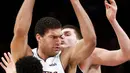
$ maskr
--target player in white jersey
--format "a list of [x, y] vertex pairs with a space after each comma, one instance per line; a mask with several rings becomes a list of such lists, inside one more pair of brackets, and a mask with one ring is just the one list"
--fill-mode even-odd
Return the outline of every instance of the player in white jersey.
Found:
[[[37, 58], [39, 60], [40, 60], [41, 63], [43, 67], [43, 70], [45, 73], [50, 71], [54, 73], [64, 73], [64, 71], [62, 67], [62, 65], [60, 59], [60, 53], [62, 52], [60, 52], [56, 55], [52, 57], [47, 58], [45, 62], [42, 58], [39, 57], [37, 50], [37, 48], [35, 48], [31, 51], [33, 52], [33, 56]], [[46, 70], [46, 71], [45, 72], [45, 70]]]
[[[110, 5], [107, 1], [105, 1], [106, 11], [106, 15], [114, 30], [117, 36], [120, 47], [120, 49], [118, 50], [112, 50], [110, 51], [102, 48], [98, 48], [96, 47], [90, 57], [85, 60], [81, 62], [80, 62], [79, 66], [83, 73], [101, 73], [101, 70], [100, 65], [112, 66], [116, 66], [125, 62], [129, 60], [130, 58], [130, 46], [130, 42], [129, 38], [122, 28], [121, 28], [116, 19], [117, 6], [114, 0], [108, 0], [110, 1]], [[77, 28], [71, 25], [67, 25], [63, 27], [62, 32], [63, 33], [62, 37], [63, 41], [62, 39], [62, 45], [66, 46], [67, 47], [63, 49], [65, 49], [73, 47], [78, 42], [76, 41], [80, 40], [80, 34], [78, 30], [77, 32]], [[79, 0], [71, 0], [73, 6], [75, 10], [79, 11], [80, 10], [84, 8], [80, 5]], [[79, 73], [78, 71], [77, 73]]]
[[[52, 72], [64, 73], [65, 69], [67, 73], [74, 73], [75, 70], [74, 67], [83, 60], [89, 57], [96, 45], [96, 36], [91, 22], [86, 13], [86, 15], [82, 15], [79, 11], [78, 15], [81, 17], [78, 17], [78, 18], [80, 25], [81, 31], [83, 38], [83, 39], [78, 42], [73, 49], [63, 49], [63, 50], [59, 55], [59, 53], [61, 50], [61, 24], [57, 19], [50, 17], [45, 17], [40, 19], [37, 23], [35, 27], [35, 35], [38, 45], [37, 54], [43, 61], [41, 61], [41, 62], [43, 66], [43, 71], [46, 72]], [[16, 19], [14, 30], [14, 36], [11, 42], [11, 53], [15, 62], [21, 58], [28, 55], [28, 54], [32, 56], [33, 54], [31, 51], [31, 49], [27, 43], [28, 43], [28, 32], [31, 24], [33, 8], [34, 6], [35, 0], [24, 0], [24, 1], [21, 8], [20, 9]], [[55, 64], [55, 58], [57, 62]], [[27, 52], [29, 49], [30, 53]], [[56, 66], [54, 67], [49, 67], [51, 66]], [[59, 67], [63, 66], [62, 67], [62, 68]], [[85, 20], [80, 20], [83, 19]], [[68, 66], [69, 64], [69, 68]], [[58, 57], [60, 58], [57, 58]], [[50, 68], [47, 68], [48, 67]], [[61, 69], [63, 70], [60, 70]]]

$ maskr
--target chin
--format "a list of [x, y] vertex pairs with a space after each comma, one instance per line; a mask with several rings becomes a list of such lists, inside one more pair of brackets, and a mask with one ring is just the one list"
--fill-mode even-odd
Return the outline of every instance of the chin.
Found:
[[65, 45], [61, 45], [63, 49], [64, 48], [68, 48], [70, 46], [63, 44]]
[[57, 51], [51, 55], [52, 57], [57, 55], [59, 52], [60, 51]]
[[57, 51], [56, 50], [55, 54], [58, 54], [60, 51], [61, 50]]

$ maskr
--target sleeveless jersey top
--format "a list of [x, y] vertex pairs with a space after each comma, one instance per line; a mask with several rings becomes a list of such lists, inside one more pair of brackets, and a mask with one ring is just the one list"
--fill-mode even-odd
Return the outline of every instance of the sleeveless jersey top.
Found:
[[43, 67], [43, 73], [65, 73], [62, 66], [60, 59], [60, 53], [62, 52], [59, 52], [56, 56], [47, 58], [46, 61], [45, 61], [39, 57], [37, 52], [37, 48], [35, 48], [31, 51], [33, 52], [33, 56], [37, 58], [39, 60], [40, 60], [41, 63]]

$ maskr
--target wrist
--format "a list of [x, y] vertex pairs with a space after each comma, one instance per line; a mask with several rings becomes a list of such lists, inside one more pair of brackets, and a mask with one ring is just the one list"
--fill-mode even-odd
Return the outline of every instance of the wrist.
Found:
[[109, 20], [110, 23], [114, 23], [117, 22], [116, 18], [112, 19]]
[[79, 3], [79, 0], [70, 0], [72, 4], [73, 3], [74, 4]]

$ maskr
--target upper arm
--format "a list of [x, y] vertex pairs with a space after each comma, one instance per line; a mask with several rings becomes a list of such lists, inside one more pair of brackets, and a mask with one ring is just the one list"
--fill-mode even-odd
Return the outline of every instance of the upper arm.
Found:
[[91, 56], [93, 64], [97, 64], [111, 66], [115, 66], [120, 64], [126, 61], [127, 61], [127, 57], [125, 56], [121, 50], [122, 49], [118, 50], [113, 50], [111, 51], [99, 48], [96, 48], [92, 54]]
[[84, 60], [90, 56], [94, 49], [96, 44], [93, 42], [89, 42], [89, 40], [87, 44], [83, 42], [85, 41], [83, 39], [79, 41], [76, 46], [72, 48], [70, 52], [71, 52], [70, 59], [70, 61], [77, 64]]
[[89, 42], [86, 46], [83, 39], [79, 41], [76, 46], [72, 47], [73, 48], [69, 48], [63, 49], [63, 50], [60, 57], [62, 64], [63, 68], [66, 69], [67, 65], [74, 66], [78, 64], [83, 60], [84, 60], [91, 55], [92, 52], [95, 47], [95, 44], [90, 43]]
[[14, 35], [13, 39], [12, 39], [10, 47], [11, 49], [11, 53], [13, 57], [15, 63], [19, 58], [20, 58], [24, 57], [27, 53], [27, 49], [30, 49], [27, 44], [27, 36], [22, 36]]
[[26, 53], [25, 55], [28, 56], [32, 56], [33, 54], [31, 47], [28, 45], [27, 44]]

